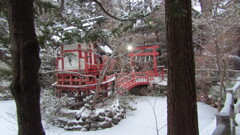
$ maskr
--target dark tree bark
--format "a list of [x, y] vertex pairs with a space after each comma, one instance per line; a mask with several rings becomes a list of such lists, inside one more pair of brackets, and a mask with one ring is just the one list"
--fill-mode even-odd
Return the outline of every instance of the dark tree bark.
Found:
[[195, 76], [195, 71], [194, 58], [192, 38], [192, 31], [191, 8], [191, 0], [165, 0], [166, 20], [167, 43], [168, 75], [168, 96], [167, 100], [168, 106], [168, 135], [198, 135], [197, 105], [196, 102]]
[[33, 0], [8, 0], [8, 7], [10, 30], [11, 34], [12, 54], [12, 58], [13, 78], [12, 82], [11, 91], [14, 97], [16, 104], [17, 109], [18, 125], [18, 135], [45, 135], [42, 125], [41, 121], [40, 106], [40, 90], [39, 75], [38, 73], [40, 65], [39, 50], [39, 45], [36, 37], [34, 25], [34, 19]]

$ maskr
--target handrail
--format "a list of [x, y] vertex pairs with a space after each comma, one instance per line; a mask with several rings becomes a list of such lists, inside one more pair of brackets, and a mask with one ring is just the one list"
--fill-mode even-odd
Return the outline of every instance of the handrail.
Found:
[[226, 98], [224, 103], [224, 107], [222, 109], [219, 113], [218, 112], [216, 116], [217, 122], [217, 126], [212, 135], [235, 135], [235, 122], [234, 105], [234, 95], [240, 87], [240, 81], [239, 81], [231, 88], [226, 89]]
[[[110, 83], [113, 81], [115, 81], [115, 87], [119, 89], [122, 89], [129, 90], [134, 87], [138, 85], [141, 85], [150, 84], [153, 79], [154, 81], [154, 76], [155, 76], [154, 72], [148, 71], [144, 72], [140, 72], [124, 73], [120, 73], [111, 75], [106, 77], [106, 83]], [[92, 80], [91, 84], [86, 85], [82, 84], [80, 84], [80, 80], [81, 80], [80, 76], [90, 77], [94, 77], [90, 75], [83, 75], [77, 72], [71, 71], [58, 71], [57, 73], [59, 74], [69, 74], [67, 75], [71, 77], [66, 78], [62, 75], [62, 78], [58, 78], [57, 81], [58, 83], [53, 86], [65, 88], [80, 88], [91, 87], [96, 86], [96, 80]], [[79, 76], [79, 78], [73, 78], [73, 76]]]
[[128, 90], [132, 87], [138, 84], [145, 83], [150, 83], [150, 81], [154, 79], [154, 73], [140, 72], [133, 72], [135, 73], [125, 74], [128, 76], [125, 76], [121, 78], [121, 77], [116, 80], [118, 80], [117, 85], [117, 87], [121, 89], [122, 88], [128, 89]]

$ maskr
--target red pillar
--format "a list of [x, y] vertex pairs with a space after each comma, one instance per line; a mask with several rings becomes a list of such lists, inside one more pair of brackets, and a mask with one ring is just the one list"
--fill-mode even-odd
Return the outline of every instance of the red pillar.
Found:
[[154, 64], [154, 72], [156, 78], [157, 76], [157, 67], [156, 54], [155, 55], [156, 51], [155, 48], [152, 48], [154, 55], [153, 54]]
[[162, 80], [164, 80], [164, 67], [162, 67], [162, 74], [161, 72], [162, 76]]

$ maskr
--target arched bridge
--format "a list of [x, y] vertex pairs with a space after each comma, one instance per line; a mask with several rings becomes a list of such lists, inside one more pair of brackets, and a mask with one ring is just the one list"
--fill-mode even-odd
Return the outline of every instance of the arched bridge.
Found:
[[[133, 88], [140, 85], [147, 85], [151, 83], [154, 79], [155, 75], [154, 72], [150, 72], [146, 71], [147, 72], [139, 72], [125, 73], [121, 73], [112, 75], [107, 77], [107, 80], [114, 80], [115, 82], [115, 87], [118, 89], [122, 90], [122, 92], [131, 90]], [[162, 75], [162, 79], [164, 79], [163, 77]], [[164, 76], [164, 73], [163, 74]]]

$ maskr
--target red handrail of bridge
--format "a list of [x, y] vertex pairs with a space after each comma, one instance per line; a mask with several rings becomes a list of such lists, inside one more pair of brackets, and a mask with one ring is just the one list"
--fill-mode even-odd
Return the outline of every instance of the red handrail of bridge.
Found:
[[129, 91], [130, 90], [134, 87], [140, 85], [145, 85], [149, 84], [154, 80], [154, 76], [155, 76], [154, 72], [151, 72], [147, 71], [145, 72], [141, 72], [125, 73], [121, 73], [112, 75], [107, 77], [107, 80], [113, 77], [115, 77], [116, 88]]

